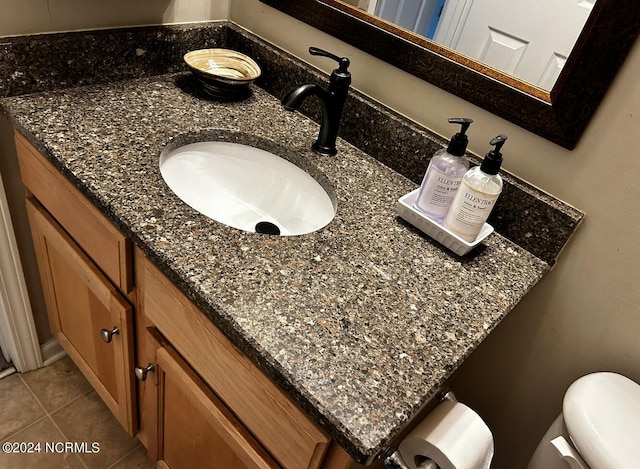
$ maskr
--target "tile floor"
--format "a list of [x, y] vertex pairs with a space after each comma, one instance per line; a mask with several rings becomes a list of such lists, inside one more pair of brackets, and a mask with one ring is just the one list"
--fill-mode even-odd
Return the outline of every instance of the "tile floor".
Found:
[[[40, 453], [21, 454], [9, 453], [0, 449], [0, 469], [28, 468], [39, 469], [130, 469], [134, 468], [153, 469], [153, 465], [146, 457], [146, 450], [136, 438], [130, 438], [70, 359], [66, 357], [49, 366], [23, 374], [15, 373], [0, 380], [0, 440], [2, 444], [22, 442], [42, 443]], [[55, 442], [87, 443], [88, 450], [95, 441], [99, 446], [99, 452], [66, 452], [60, 444], [53, 446]], [[50, 443], [47, 452], [45, 443]], [[60, 447], [60, 452], [52, 451]]]

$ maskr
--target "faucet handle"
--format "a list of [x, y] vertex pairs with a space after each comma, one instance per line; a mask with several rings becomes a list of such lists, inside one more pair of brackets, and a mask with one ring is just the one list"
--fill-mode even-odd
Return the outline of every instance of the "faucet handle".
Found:
[[321, 56], [333, 59], [338, 63], [339, 67], [336, 72], [344, 74], [349, 74], [348, 69], [350, 64], [350, 60], [346, 57], [340, 57], [334, 54], [321, 49], [316, 47], [309, 47], [309, 54], [317, 56]]
[[339, 68], [334, 70], [333, 71], [330, 77], [329, 90], [330, 93], [337, 93], [345, 99], [351, 82], [351, 74], [348, 70], [351, 61], [346, 57], [341, 57], [316, 47], [310, 47], [308, 52], [312, 55], [321, 56], [333, 59], [338, 62]]

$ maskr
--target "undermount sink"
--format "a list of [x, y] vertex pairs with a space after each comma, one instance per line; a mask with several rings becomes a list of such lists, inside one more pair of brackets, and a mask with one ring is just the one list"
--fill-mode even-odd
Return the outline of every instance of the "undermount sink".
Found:
[[184, 202], [199, 212], [223, 224], [246, 231], [288, 236], [311, 233], [327, 225], [335, 217], [336, 207], [332, 198], [319, 182], [295, 164], [266, 150], [245, 144], [223, 141], [199, 141], [178, 146], [169, 146], [160, 154], [160, 171], [169, 188]]

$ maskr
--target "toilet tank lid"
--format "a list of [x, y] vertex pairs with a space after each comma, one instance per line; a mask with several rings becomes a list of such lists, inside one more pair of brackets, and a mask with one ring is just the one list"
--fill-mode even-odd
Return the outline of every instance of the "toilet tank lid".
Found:
[[575, 381], [566, 392], [563, 402], [563, 413], [566, 426], [572, 441], [582, 456], [592, 469], [605, 468], [637, 468], [640, 460], [640, 385], [622, 375], [609, 372], [600, 372], [587, 375]]

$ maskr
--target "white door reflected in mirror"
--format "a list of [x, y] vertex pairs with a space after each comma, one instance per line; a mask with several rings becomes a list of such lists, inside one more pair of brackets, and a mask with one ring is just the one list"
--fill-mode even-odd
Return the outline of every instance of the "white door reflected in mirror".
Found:
[[492, 0], [343, 0], [348, 3], [478, 61], [547, 91], [552, 89], [593, 7], [596, 0], [511, 0], [499, 2]]

